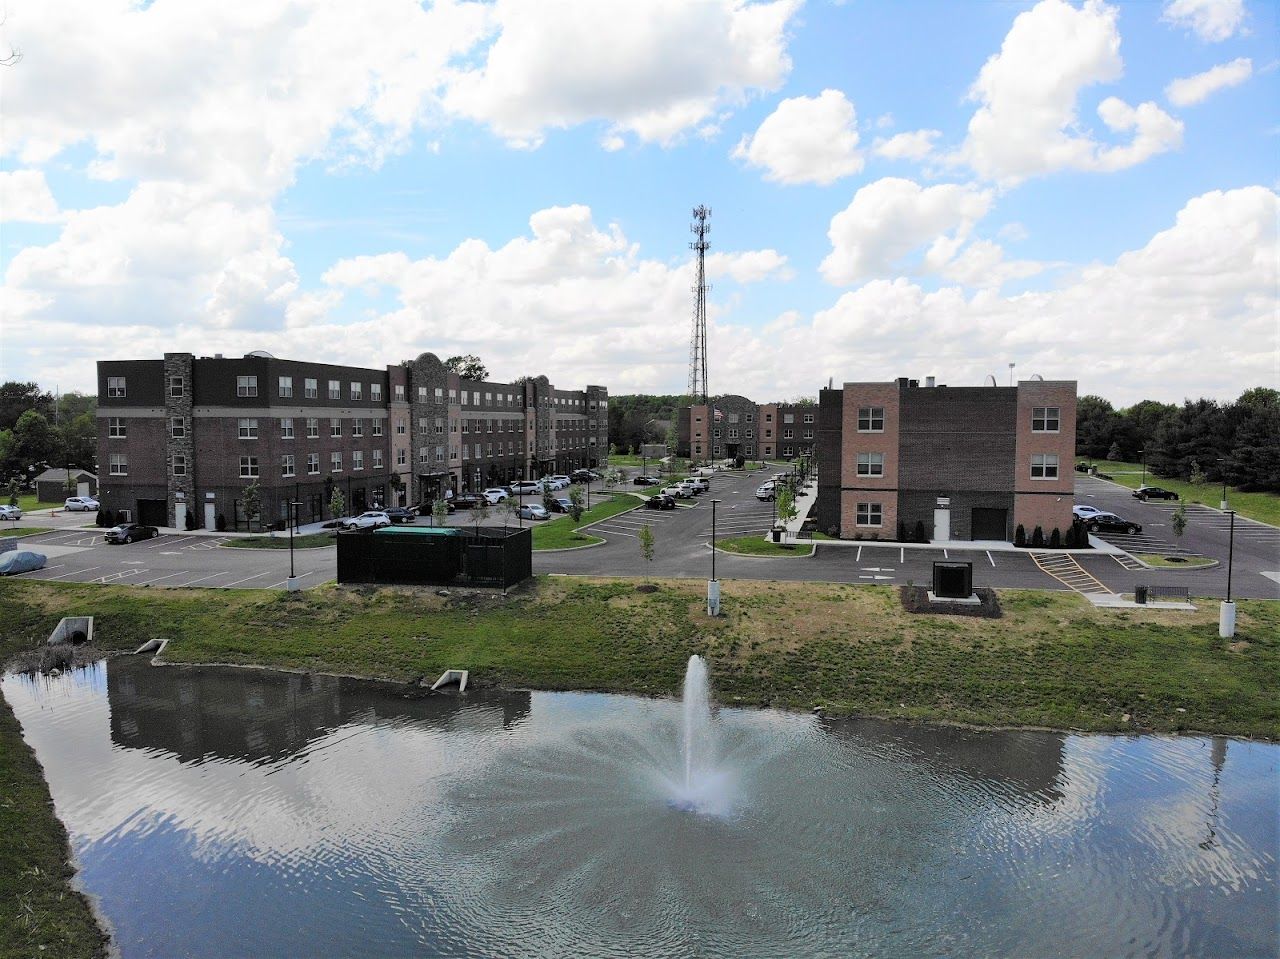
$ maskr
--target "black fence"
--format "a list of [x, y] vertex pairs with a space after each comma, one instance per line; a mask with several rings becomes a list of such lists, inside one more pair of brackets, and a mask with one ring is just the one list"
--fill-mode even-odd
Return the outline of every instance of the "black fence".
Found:
[[532, 534], [529, 528], [457, 527], [418, 527], [414, 526], [340, 532], [337, 537], [337, 578], [339, 583], [366, 583], [481, 586], [503, 588], [517, 584], [532, 575]]

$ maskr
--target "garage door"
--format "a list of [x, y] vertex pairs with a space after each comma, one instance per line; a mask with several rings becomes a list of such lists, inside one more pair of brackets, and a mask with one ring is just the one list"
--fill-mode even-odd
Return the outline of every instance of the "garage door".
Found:
[[1008, 540], [1007, 521], [1008, 511], [1004, 509], [986, 508], [974, 508], [972, 511], [971, 538], [975, 540]]
[[147, 525], [160, 526], [167, 526], [167, 501], [162, 499], [138, 499], [137, 504], [137, 522]]

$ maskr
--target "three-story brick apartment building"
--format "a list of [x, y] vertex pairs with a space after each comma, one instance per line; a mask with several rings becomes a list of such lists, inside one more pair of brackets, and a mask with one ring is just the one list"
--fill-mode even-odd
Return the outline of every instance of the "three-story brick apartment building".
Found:
[[141, 522], [182, 528], [191, 516], [197, 526], [214, 529], [220, 516], [229, 528], [244, 524], [244, 489], [257, 483], [263, 523], [287, 519], [293, 501], [302, 523], [325, 518], [334, 488], [341, 489], [349, 513], [379, 505], [426, 502], [447, 490], [458, 491], [601, 464], [607, 456], [607, 388], [594, 385], [580, 391], [555, 389], [543, 375], [511, 383], [467, 380], [448, 370], [436, 355], [427, 352], [405, 364], [373, 369], [280, 359], [259, 352], [233, 359], [171, 352], [161, 360], [99, 361], [98, 437], [102, 506]]
[[1038, 525], [1047, 538], [1055, 528], [1065, 535], [1072, 523], [1077, 384], [1073, 381], [1021, 381], [1014, 387], [947, 387], [901, 378], [891, 383], [844, 383], [843, 388], [821, 390], [816, 513], [818, 528], [845, 538], [896, 539], [913, 536], [919, 529], [931, 540], [1012, 540], [1019, 525], [1029, 538]]
[[790, 459], [813, 454], [817, 440], [819, 406], [815, 404], [777, 403], [759, 404], [743, 396], [725, 394], [704, 405], [700, 404], [680, 409], [677, 422], [677, 455], [699, 461], [726, 459]]

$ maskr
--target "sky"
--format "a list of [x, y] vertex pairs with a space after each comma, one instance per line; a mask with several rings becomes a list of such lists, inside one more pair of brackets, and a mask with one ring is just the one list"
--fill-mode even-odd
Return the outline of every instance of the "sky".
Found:
[[0, 78], [0, 377], [93, 392], [96, 360], [267, 351], [279, 357], [381, 367], [426, 352], [479, 354], [496, 380], [543, 372], [562, 389], [604, 383], [613, 393], [686, 391], [693, 306], [692, 207], [710, 206], [709, 389], [767, 401], [814, 395], [825, 384], [933, 375], [951, 386], [1021, 378], [1070, 379], [1117, 404], [1207, 396], [1229, 401], [1250, 386], [1280, 386], [1280, 50], [1276, 3], [1234, 0], [976, 2], [972, 0], [526, 0], [470, 2], [251, 0], [5, 0]]

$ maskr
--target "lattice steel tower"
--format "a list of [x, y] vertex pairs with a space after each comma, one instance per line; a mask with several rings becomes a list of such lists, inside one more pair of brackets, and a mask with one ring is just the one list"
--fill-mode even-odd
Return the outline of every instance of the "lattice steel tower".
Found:
[[707, 346], [706, 329], [706, 308], [707, 294], [711, 288], [705, 281], [705, 253], [709, 246], [707, 236], [710, 231], [708, 220], [711, 214], [710, 208], [699, 205], [692, 212], [694, 219], [691, 229], [697, 239], [689, 245], [696, 253], [696, 284], [691, 288], [695, 294], [695, 301], [690, 349], [688, 392], [694, 405], [706, 405], [708, 398]]

